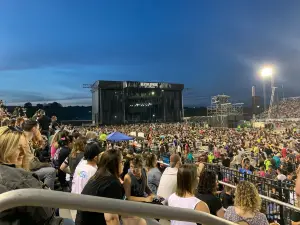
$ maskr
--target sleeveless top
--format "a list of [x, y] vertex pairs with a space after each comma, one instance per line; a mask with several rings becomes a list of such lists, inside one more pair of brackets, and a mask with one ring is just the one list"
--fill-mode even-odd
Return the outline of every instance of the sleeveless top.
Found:
[[[202, 201], [195, 197], [191, 197], [185, 198], [177, 196], [176, 193], [174, 193], [169, 197], [168, 202], [168, 206], [182, 208], [186, 209], [190, 209], [194, 210], [196, 206], [196, 205]], [[196, 223], [191, 222], [179, 221], [171, 220], [171, 225], [196, 225]]]
[[142, 171], [142, 175], [140, 179], [139, 180], [130, 172], [128, 173], [131, 179], [131, 196], [138, 197], [145, 197], [145, 193], [147, 182], [147, 175], [145, 170], [143, 167]]

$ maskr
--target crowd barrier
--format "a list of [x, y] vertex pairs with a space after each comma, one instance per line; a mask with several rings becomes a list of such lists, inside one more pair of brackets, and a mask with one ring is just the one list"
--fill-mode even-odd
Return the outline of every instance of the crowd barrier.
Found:
[[300, 213], [300, 208], [295, 207], [296, 201], [296, 195], [294, 189], [295, 188], [293, 184], [289, 184], [285, 182], [264, 178], [249, 174], [244, 174], [234, 169], [221, 166], [214, 164], [205, 164], [205, 169], [215, 171], [218, 175], [219, 183], [235, 188], [235, 186], [239, 181], [246, 180], [254, 184], [255, 184], [262, 199], [262, 211], [267, 217], [269, 221], [277, 221], [282, 225], [286, 225], [291, 224], [291, 214], [296, 211]]
[[36, 189], [23, 189], [21, 190], [15, 190], [0, 194], [0, 212], [17, 207], [27, 206], [46, 207], [69, 209], [94, 212], [103, 213], [109, 213], [121, 215], [134, 216], [145, 218], [153, 218], [169, 220], [185, 221], [204, 224], [225, 225], [234, 225], [236, 224], [212, 215], [193, 210], [164, 206], [163, 206], [120, 200], [76, 194], [46, 190]]

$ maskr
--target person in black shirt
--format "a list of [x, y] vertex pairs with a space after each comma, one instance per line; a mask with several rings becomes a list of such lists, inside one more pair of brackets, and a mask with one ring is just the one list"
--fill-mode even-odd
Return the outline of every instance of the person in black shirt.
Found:
[[268, 148], [270, 147], [265, 147], [265, 150], [264, 150], [268, 157], [271, 156], [272, 152], [273, 153], [272, 149]]
[[286, 160], [286, 164], [285, 162], [284, 166], [288, 173], [292, 173], [294, 170], [294, 166], [292, 162], [291, 161], [290, 157], [287, 157]]
[[205, 202], [209, 208], [211, 214], [219, 217], [223, 218], [225, 212], [223, 208], [222, 204], [219, 198], [218, 199], [215, 195], [217, 191], [217, 177], [215, 172], [213, 171], [206, 170], [201, 173], [197, 190], [197, 194], [195, 196], [199, 199]]
[[230, 165], [230, 158], [228, 158], [226, 152], [225, 154], [221, 154], [222, 165], [225, 167], [228, 167], [229, 169]]
[[[122, 186], [119, 180], [119, 177], [123, 170], [122, 154], [117, 150], [112, 150], [104, 152], [101, 156], [97, 172], [88, 182], [84, 188], [81, 194], [102, 197], [117, 199], [122, 199], [124, 194]], [[114, 224], [120, 224], [119, 216], [115, 214], [103, 213], [88, 212], [84, 211], [78, 211], [75, 221], [76, 225], [88, 225], [95, 224], [99, 225]]]
[[59, 138], [58, 143], [59, 148], [56, 152], [54, 156], [54, 163], [56, 167], [57, 169], [58, 167], [58, 178], [60, 183], [63, 188], [68, 187], [69, 185], [66, 181], [66, 173], [63, 171], [59, 169], [71, 152], [71, 147], [73, 139], [73, 137], [69, 135], [65, 137], [65, 133], [62, 133]]
[[51, 124], [51, 120], [47, 115], [46, 117], [45, 112], [44, 110], [40, 110], [40, 115], [38, 119], [38, 123], [39, 123], [41, 129], [41, 133], [47, 136], [48, 137], [50, 122]]
[[224, 187], [224, 192], [223, 192], [221, 197], [222, 201], [222, 204], [225, 209], [226, 209], [230, 206], [233, 206], [234, 205], [234, 201], [232, 193], [232, 188], [231, 188], [227, 186]]
[[57, 117], [56, 116], [52, 116], [51, 118], [51, 122], [50, 126], [51, 130], [55, 130], [54, 131], [59, 129], [59, 125], [57, 121]]

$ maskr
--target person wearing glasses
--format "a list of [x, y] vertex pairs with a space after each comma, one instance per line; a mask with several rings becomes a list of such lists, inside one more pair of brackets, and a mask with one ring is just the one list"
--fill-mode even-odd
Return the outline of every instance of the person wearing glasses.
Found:
[[[45, 185], [40, 181], [37, 176], [29, 171], [30, 160], [33, 158], [26, 135], [22, 132], [13, 127], [0, 127], [0, 194], [10, 191], [20, 189], [29, 188], [44, 189]], [[13, 209], [0, 212], [0, 224], [23, 224], [38, 225], [42, 224], [47, 225], [66, 225], [73, 224], [72, 221], [58, 217], [54, 217], [55, 213], [54, 209], [45, 207], [18, 207]]]

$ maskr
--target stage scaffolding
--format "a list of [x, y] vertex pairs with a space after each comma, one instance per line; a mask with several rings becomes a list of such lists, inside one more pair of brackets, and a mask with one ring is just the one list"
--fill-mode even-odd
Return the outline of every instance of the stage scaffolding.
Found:
[[216, 95], [218, 96], [213, 96], [211, 99], [211, 106], [207, 107], [207, 116], [211, 118], [211, 122], [212, 126], [223, 127], [228, 127], [228, 121], [230, 120], [234, 121], [238, 119], [235, 118], [241, 118], [243, 115], [243, 103], [238, 103], [232, 104], [230, 101], [230, 96], [226, 95]]

